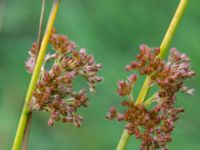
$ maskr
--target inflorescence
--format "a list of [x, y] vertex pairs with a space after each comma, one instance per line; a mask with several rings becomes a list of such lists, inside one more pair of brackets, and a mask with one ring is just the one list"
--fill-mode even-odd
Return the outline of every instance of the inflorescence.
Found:
[[[131, 74], [126, 81], [118, 81], [118, 86], [117, 93], [121, 96], [126, 96], [127, 100], [123, 101], [122, 105], [128, 108], [124, 113], [119, 113], [114, 106], [111, 107], [106, 117], [107, 119], [111, 120], [116, 118], [119, 121], [126, 121], [127, 123], [126, 127], [125, 127], [129, 134], [134, 134], [136, 138], [143, 140], [139, 149], [144, 150], [162, 149], [167, 150], [168, 148], [167, 143], [172, 141], [171, 134], [174, 128], [174, 123], [179, 119], [180, 113], [184, 112], [184, 108], [176, 108], [175, 105], [176, 97], [176, 93], [180, 91], [189, 94], [193, 94], [194, 89], [190, 89], [183, 84], [184, 80], [191, 78], [195, 76], [195, 72], [190, 69], [190, 60], [186, 54], [180, 53], [177, 49], [173, 48], [171, 50], [167, 61], [161, 60], [158, 56], [160, 52], [159, 48], [152, 49], [145, 45], [140, 45], [140, 53], [136, 56], [137, 61], [132, 62], [126, 66], [126, 70], [129, 71], [135, 70], [139, 72], [140, 75], [147, 75], [150, 79], [150, 87], [154, 86], [158, 86], [159, 90], [152, 96], [148, 99], [145, 99], [144, 103], [136, 104], [132, 95], [132, 90], [137, 79], [138, 74]], [[156, 103], [152, 107], [148, 108], [153, 102]]]
[[[83, 119], [80, 115], [77, 114], [77, 109], [82, 106], [84, 107], [88, 107], [88, 99], [87, 94], [85, 89], [82, 89], [78, 92], [74, 90], [73, 83], [74, 79], [80, 76], [84, 77], [87, 81], [89, 85], [89, 89], [91, 93], [95, 93], [96, 83], [101, 82], [103, 78], [97, 75], [98, 71], [102, 68], [102, 64], [96, 64], [96, 63], [92, 55], [87, 54], [85, 49], [80, 49], [80, 51], [75, 50], [76, 46], [74, 42], [70, 41], [67, 36], [63, 35], [57, 34], [55, 29], [53, 29], [50, 37], [49, 42], [54, 50], [54, 54], [47, 54], [44, 61], [36, 87], [33, 94], [32, 101], [32, 110], [39, 110], [52, 112], [51, 113], [48, 123], [52, 127], [56, 121], [62, 120], [62, 122], [71, 123], [76, 127], [80, 127]], [[26, 62], [26, 67], [28, 72], [31, 73], [33, 72], [38, 52], [38, 43], [34, 42], [29, 52], [30, 56]], [[51, 61], [53, 63], [51, 66]]]

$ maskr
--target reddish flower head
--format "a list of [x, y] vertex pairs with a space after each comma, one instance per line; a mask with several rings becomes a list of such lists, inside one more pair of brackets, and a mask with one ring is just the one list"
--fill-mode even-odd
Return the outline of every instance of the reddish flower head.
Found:
[[[127, 71], [131, 71], [134, 70], [138, 71], [140, 75], [146, 75], [150, 77], [151, 81], [151, 86], [158, 86], [159, 90], [155, 93], [153, 97], [141, 104], [136, 105], [131, 96], [133, 87], [137, 79], [137, 75], [133, 74], [125, 81], [118, 81], [118, 86], [117, 93], [121, 96], [127, 96], [128, 101], [123, 101], [122, 105], [128, 108], [126, 110], [124, 113], [119, 113], [113, 105], [108, 113], [106, 117], [111, 120], [116, 118], [117, 120], [122, 121], [122, 120], [127, 122], [126, 129], [129, 134], [134, 134], [136, 138], [142, 139], [141, 150], [158, 149], [163, 149], [167, 150], [167, 143], [172, 141], [171, 133], [173, 132], [175, 122], [179, 119], [179, 114], [185, 111], [183, 108], [176, 108], [175, 106], [176, 94], [179, 90], [188, 94], [192, 94], [194, 90], [189, 88], [184, 85], [184, 80], [191, 78], [195, 76], [195, 72], [190, 69], [190, 60], [187, 55], [179, 52], [174, 48], [171, 49], [169, 57], [167, 62], [164, 61], [157, 57], [161, 49], [157, 48], [152, 49], [145, 45], [140, 45], [140, 53], [136, 56], [137, 61], [132, 62], [126, 66]], [[156, 102], [156, 104], [150, 108], [147, 108], [146, 102], [150, 102]]]
[[[62, 120], [62, 122], [67, 123], [73, 123], [75, 127], [80, 127], [83, 120], [83, 118], [77, 114], [77, 109], [80, 107], [88, 107], [88, 100], [87, 93], [85, 89], [81, 89], [80, 91], [75, 91], [73, 86], [73, 82], [78, 76], [82, 76], [88, 81], [89, 87], [90, 92], [95, 93], [96, 83], [101, 82], [103, 78], [97, 75], [98, 71], [102, 68], [102, 64], [96, 64], [93, 56], [88, 54], [84, 48], [79, 51], [75, 50], [75, 44], [71, 41], [64, 35], [60, 35], [55, 33], [57, 32], [53, 28], [49, 42], [53, 48], [55, 53], [51, 54], [47, 54], [44, 62], [42, 68], [38, 82], [34, 91], [32, 100], [33, 104], [33, 110], [42, 110], [51, 112], [51, 115], [48, 124], [52, 126], [54, 125], [56, 121]], [[29, 72], [32, 73], [34, 68], [35, 63], [37, 54], [37, 45], [38, 44], [34, 43], [32, 48], [29, 53], [30, 57], [26, 63], [26, 67]], [[54, 63], [49, 67], [44, 66], [50, 61]]]

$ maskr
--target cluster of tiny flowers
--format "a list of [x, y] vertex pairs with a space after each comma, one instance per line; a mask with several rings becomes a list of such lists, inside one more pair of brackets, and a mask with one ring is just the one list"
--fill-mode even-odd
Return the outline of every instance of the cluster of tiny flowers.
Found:
[[179, 53], [175, 48], [171, 48], [167, 63], [158, 57], [160, 50], [159, 48], [152, 49], [145, 45], [140, 45], [140, 54], [136, 56], [137, 61], [132, 62], [126, 66], [127, 71], [138, 70], [140, 75], [146, 75], [150, 77], [151, 81], [151, 86], [157, 85], [159, 89], [154, 95], [152, 99], [156, 104], [152, 108], [148, 108], [144, 103], [136, 105], [132, 98], [132, 89], [137, 79], [137, 75], [135, 74], [130, 75], [126, 81], [119, 81], [118, 86], [117, 93], [121, 96], [127, 96], [127, 100], [122, 102], [123, 106], [127, 107], [127, 110], [123, 113], [119, 113], [114, 106], [111, 107], [106, 117], [111, 120], [116, 118], [119, 121], [126, 121], [127, 123], [126, 127], [125, 127], [129, 134], [134, 134], [136, 138], [143, 140], [139, 149], [144, 150], [161, 149], [168, 150], [167, 143], [173, 140], [172, 139], [171, 134], [174, 128], [174, 124], [179, 118], [180, 113], [184, 112], [184, 108], [177, 108], [174, 106], [176, 98], [176, 94], [179, 90], [188, 94], [193, 94], [193, 89], [190, 89], [183, 84], [184, 80], [195, 76], [195, 72], [190, 69], [190, 60], [186, 54]]
[[[55, 29], [53, 29], [50, 37], [49, 42], [53, 48], [55, 53], [51, 54], [47, 54], [41, 70], [40, 76], [33, 94], [32, 101], [33, 102], [32, 109], [35, 110], [40, 110], [52, 112], [51, 113], [48, 123], [51, 126], [55, 125], [55, 121], [63, 120], [61, 122], [72, 123], [76, 127], [80, 127], [83, 120], [81, 116], [77, 114], [77, 109], [80, 107], [86, 107], [88, 104], [88, 98], [86, 94], [86, 90], [82, 89], [77, 92], [74, 90], [73, 83], [74, 79], [80, 76], [84, 77], [87, 81], [89, 85], [90, 92], [95, 93], [96, 83], [102, 81], [102, 77], [96, 75], [102, 67], [101, 63], [97, 65], [92, 55], [88, 55], [85, 49], [81, 49], [80, 51], [75, 51], [76, 45], [72, 42], [64, 35], [60, 35], [56, 33]], [[26, 62], [26, 67], [29, 73], [33, 72], [36, 61], [38, 50], [37, 42], [36, 44], [35, 42], [29, 52], [30, 57]], [[50, 62], [53, 62], [52, 66]], [[46, 64], [49, 62], [49, 65]]]

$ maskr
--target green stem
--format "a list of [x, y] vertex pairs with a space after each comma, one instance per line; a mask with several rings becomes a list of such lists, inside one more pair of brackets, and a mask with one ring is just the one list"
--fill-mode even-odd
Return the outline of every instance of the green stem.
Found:
[[43, 30], [44, 16], [45, 8], [46, 0], [42, 0], [42, 5], [40, 17], [39, 28], [38, 32], [38, 36], [37, 41], [39, 49], [41, 46], [42, 36]]
[[[43, 28], [44, 18], [45, 6], [46, 0], [42, 0], [42, 4], [40, 18], [39, 25], [38, 36], [37, 40], [38, 46], [38, 50], [37, 57], [41, 46], [42, 38]], [[22, 143], [22, 150], [27, 150], [28, 148], [27, 149], [28, 145], [28, 139], [30, 131], [32, 118], [32, 112], [30, 112], [28, 116], [27, 123], [24, 133], [24, 135]]]
[[188, 7], [189, 0], [180, 0], [180, 3], [172, 20], [167, 31], [163, 40], [160, 47], [161, 51], [159, 55], [160, 58], [164, 58], [165, 55], [169, 48], [171, 44], [172, 39], [181, 21], [185, 11], [186, 11], [187, 5]]
[[[185, 11], [188, 5], [189, 1], [190, 0], [180, 0], [180, 1], [179, 5], [171, 22], [165, 35], [160, 47], [161, 51], [158, 57], [163, 58], [164, 58], [165, 55], [169, 48], [173, 37], [179, 25]], [[150, 83], [149, 85], [150, 80], [148, 76], [145, 81], [139, 94], [138, 99], [137, 98], [136, 104], [142, 104], [150, 88]], [[122, 135], [120, 140], [116, 149], [119, 150], [124, 150], [128, 142], [129, 136], [130, 136], [126, 130], [125, 129]]]
[[[124, 130], [124, 131], [119, 142], [117, 147], [116, 150], [124, 150], [126, 145], [127, 145], [128, 141], [130, 137], [131, 136], [126, 136], [130, 134], [126, 131], [128, 130]], [[123, 143], [123, 144], [122, 145], [122, 143]]]
[[143, 102], [147, 95], [149, 91], [150, 83], [151, 81], [149, 76], [147, 76], [147, 78], [145, 80], [140, 92], [136, 101], [136, 105], [141, 104]]
[[27, 149], [28, 145], [27, 147], [28, 143], [28, 139], [30, 131], [31, 124], [32, 120], [32, 116], [33, 112], [31, 111], [28, 116], [27, 120], [27, 124], [25, 128], [24, 135], [21, 148], [23, 150], [27, 150]]
[[156, 91], [156, 93], [151, 96], [151, 97], [146, 100], [145, 101], [143, 104], [145, 107], [149, 107], [154, 101], [152, 100], [155, 100], [155, 96], [156, 97], [158, 93]]
[[30, 107], [32, 95], [36, 85], [40, 72], [41, 67], [43, 62], [47, 47], [49, 39], [53, 25], [55, 21], [56, 15], [57, 13], [60, 0], [54, 0], [54, 1], [47, 25], [45, 34], [41, 44], [41, 48], [40, 49], [35, 67], [32, 76], [28, 89], [24, 105], [20, 119], [17, 130], [13, 145], [12, 150], [20, 150], [21, 144], [24, 136], [24, 132], [27, 124], [28, 118], [29, 115], [31, 111]]

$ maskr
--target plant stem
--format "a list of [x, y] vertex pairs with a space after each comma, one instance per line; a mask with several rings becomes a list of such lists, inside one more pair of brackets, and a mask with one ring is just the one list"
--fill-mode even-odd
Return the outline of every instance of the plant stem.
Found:
[[24, 136], [24, 132], [27, 124], [29, 113], [30, 115], [31, 109], [30, 107], [32, 95], [36, 85], [39, 75], [40, 71], [44, 58], [48, 43], [52, 28], [55, 21], [56, 15], [57, 13], [60, 0], [54, 0], [54, 2], [52, 8], [47, 25], [43, 40], [42, 41], [40, 50], [38, 56], [32, 76], [28, 89], [24, 105], [20, 119], [17, 130], [13, 145], [12, 150], [20, 150], [21, 144]]
[[128, 132], [126, 131], [128, 130], [124, 130], [124, 132], [123, 132], [117, 147], [116, 150], [124, 150], [127, 144], [130, 137]]
[[165, 55], [169, 48], [171, 44], [172, 39], [181, 21], [185, 11], [186, 11], [187, 5], [188, 7], [189, 0], [180, 0], [180, 2], [175, 14], [170, 24], [168, 29], [162, 42], [160, 47], [161, 51], [158, 57], [163, 58], [164, 58]]
[[150, 80], [151, 81], [149, 76], [148, 75], [144, 82], [140, 92], [136, 101], [136, 105], [141, 104], [143, 102], [147, 95], [149, 91], [150, 84]]
[[[38, 45], [38, 54], [41, 46], [42, 37], [43, 29], [44, 16], [45, 8], [45, 6], [46, 0], [42, 0], [42, 4], [40, 18], [39, 24], [38, 35], [37, 41]], [[22, 150], [27, 150], [28, 140], [29, 135], [30, 131], [31, 124], [32, 118], [32, 113], [33, 115], [32, 111], [31, 111], [28, 116], [26, 128], [25, 128], [23, 140], [22, 145]]]
[[42, 0], [42, 5], [40, 17], [39, 27], [38, 34], [37, 43], [38, 41], [38, 46], [40, 49], [41, 45], [42, 37], [43, 28], [44, 18], [45, 6], [46, 0]]
[[146, 100], [144, 100], [146, 101], [142, 104], [146, 107], [150, 106], [153, 102], [153, 101], [157, 95], [159, 93], [155, 92], [157, 93], [154, 93], [151, 97]]
[[[165, 55], [170, 46], [172, 39], [179, 25], [185, 11], [187, 6], [188, 6], [189, 0], [180, 0], [180, 1], [179, 5], [171, 22], [165, 35], [160, 47], [161, 51], [158, 57], [161, 58], [163, 58]], [[137, 106], [138, 104], [142, 104], [145, 99], [148, 92], [150, 88], [150, 83], [149, 85], [150, 80], [149, 77], [147, 77], [143, 85], [136, 102]], [[128, 142], [129, 136], [130, 136], [126, 130], [125, 129], [122, 135], [120, 140], [116, 149], [119, 150], [124, 150]]]
[[27, 150], [28, 145], [27, 147], [28, 143], [28, 139], [30, 131], [30, 130], [32, 119], [33, 112], [31, 111], [28, 116], [28, 117], [27, 121], [28, 119], [27, 123], [24, 133], [24, 135], [22, 143], [22, 150]]

